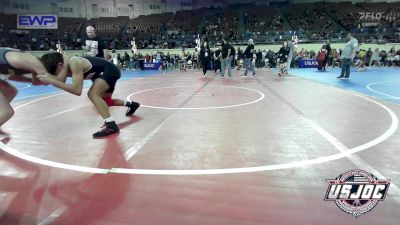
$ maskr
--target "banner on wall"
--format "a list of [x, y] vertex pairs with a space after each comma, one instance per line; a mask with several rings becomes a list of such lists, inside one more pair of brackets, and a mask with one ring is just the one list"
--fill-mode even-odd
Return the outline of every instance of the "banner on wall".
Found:
[[20, 29], [58, 29], [58, 18], [57, 14], [18, 14], [17, 19], [17, 28]]
[[318, 61], [315, 59], [298, 59], [297, 62], [298, 62], [299, 68], [318, 68]]
[[142, 71], [143, 70], [159, 70], [162, 63], [158, 62], [154, 63], [148, 63], [144, 62], [143, 65]]

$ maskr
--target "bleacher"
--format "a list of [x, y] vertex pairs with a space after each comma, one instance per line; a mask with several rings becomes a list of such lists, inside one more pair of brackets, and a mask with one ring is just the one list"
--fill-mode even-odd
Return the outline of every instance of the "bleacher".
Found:
[[252, 7], [245, 10], [244, 9], [245, 15], [244, 21], [245, 25], [245, 30], [251, 32], [259, 32], [264, 33], [270, 31], [283, 30], [285, 27], [283, 21], [280, 21], [279, 14], [274, 8], [266, 6], [261, 6], [259, 7]]
[[117, 17], [111, 18], [113, 17], [106, 17], [108, 18], [103, 17], [103, 18], [90, 19], [86, 25], [90, 25], [94, 26], [96, 30], [96, 34], [101, 35], [99, 36], [114, 37], [120, 37], [123, 29], [128, 24], [129, 18], [130, 17]]
[[201, 9], [197, 10], [190, 10], [180, 11], [176, 12], [175, 16], [169, 21], [168, 21], [166, 26], [168, 31], [178, 31], [178, 33], [192, 34], [196, 34], [198, 25], [199, 25], [201, 20], [202, 16], [206, 9]]
[[258, 42], [268, 43], [272, 41], [290, 37], [294, 31], [305, 41], [338, 40], [350, 31], [363, 38], [370, 40], [388, 40], [395, 41], [400, 39], [400, 19], [393, 20], [381, 19], [377, 28], [364, 28], [359, 13], [364, 11], [373, 13], [382, 12], [386, 15], [400, 15], [400, 2], [388, 3], [384, 2], [380, 3], [354, 4], [350, 2], [342, 2], [340, 3], [330, 3], [294, 4], [274, 6], [249, 4], [225, 8], [221, 8], [189, 10], [143, 16], [132, 19], [128, 17], [117, 17], [97, 18], [88, 20], [84, 18], [69, 18], [59, 17], [59, 28], [55, 30], [16, 30], [17, 15], [8, 15], [0, 13], [1, 45], [16, 47], [24, 46], [24, 43], [36, 39], [38, 45], [45, 41], [45, 47], [52, 46], [54, 42], [60, 40], [71, 45], [77, 44], [79, 38], [85, 39], [85, 26], [90, 25], [95, 26], [97, 35], [107, 40], [113, 40], [123, 47], [127, 47], [134, 36], [138, 42], [147, 47], [146, 43], [156, 41], [156, 46], [165, 45], [166, 42], [174, 42], [174, 46], [179, 47], [181, 43], [189, 43], [194, 41], [193, 37], [200, 31], [208, 36], [213, 42], [218, 42], [221, 35], [228, 37], [233, 37], [236, 43], [245, 42], [247, 38], [252, 37]]
[[138, 38], [141, 38], [153, 35], [155, 33], [159, 33], [161, 28], [165, 25], [166, 21], [169, 21], [173, 15], [172, 13], [164, 13], [162, 14], [157, 14], [144, 16], [140, 16], [137, 18], [130, 20], [129, 21], [126, 27], [126, 31], [124, 35], [127, 36], [134, 36]]

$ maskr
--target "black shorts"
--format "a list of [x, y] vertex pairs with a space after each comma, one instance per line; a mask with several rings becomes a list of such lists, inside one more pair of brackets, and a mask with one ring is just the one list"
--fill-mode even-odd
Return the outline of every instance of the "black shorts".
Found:
[[110, 63], [105, 68], [102, 74], [100, 74], [98, 78], [100, 78], [104, 80], [109, 85], [109, 89], [105, 92], [109, 93], [113, 93], [116, 85], [116, 82], [120, 79], [121, 75], [119, 68], [115, 65]]

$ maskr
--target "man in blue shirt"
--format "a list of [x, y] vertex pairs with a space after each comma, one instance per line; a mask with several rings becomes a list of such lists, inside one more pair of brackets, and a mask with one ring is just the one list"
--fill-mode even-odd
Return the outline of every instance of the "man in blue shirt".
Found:
[[347, 42], [345, 46], [342, 51], [341, 56], [341, 62], [342, 70], [341, 75], [337, 78], [342, 79], [349, 79], [350, 73], [350, 67], [358, 49], [358, 43], [357, 39], [354, 38], [350, 32], [347, 37]]

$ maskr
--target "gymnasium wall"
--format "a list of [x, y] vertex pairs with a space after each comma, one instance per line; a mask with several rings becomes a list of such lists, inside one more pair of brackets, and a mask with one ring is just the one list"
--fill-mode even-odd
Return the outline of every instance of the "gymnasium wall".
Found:
[[[325, 0], [323, 1], [319, 1], [320, 2], [329, 2], [333, 3], [344, 2], [361, 3], [368, 3], [385, 2], [398, 2], [398, 0]], [[293, 0], [289, 2], [296, 4], [297, 3], [304, 3], [319, 2], [317, 1], [303, 0]]]
[[[265, 4], [269, 2], [265, 0], [1, 0], [0, 12], [8, 14], [35, 13], [55, 13], [62, 17], [73, 17], [88, 18], [126, 16], [133, 18], [143, 15], [158, 14], [168, 12], [175, 12], [181, 10], [189, 10], [213, 6], [214, 7], [222, 7], [237, 3], [244, 3]], [[286, 0], [269, 0], [275, 2], [280, 1], [284, 2]]]
[[[129, 0], [65, 0], [61, 1], [53, 0], [39, 0], [35, 1], [31, 0], [7, 0], [1, 3], [0, 12], [9, 14], [32, 13], [56, 13], [62, 17], [77, 17], [84, 18], [105, 17], [128, 16], [132, 18], [137, 17], [140, 15], [147, 15], [168, 12], [172, 12], [180, 10], [188, 10], [193, 9], [193, 2], [197, 3], [197, 0]], [[209, 2], [215, 0], [203, 0], [201, 6], [205, 5]], [[181, 4], [183, 2], [186, 4]]]
[[70, 0], [58, 1], [54, 0], [52, 1], [38, 0], [34, 1], [28, 0], [9, 0], [1, 4], [0, 11], [7, 14], [12, 14], [35, 13], [53, 13], [57, 14], [61, 17], [86, 17], [86, 9], [84, 3], [84, 1], [80, 0]]
[[[375, 48], [379, 48], [379, 50], [384, 50], [389, 51], [392, 46], [396, 46], [396, 50], [400, 47], [400, 44], [393, 44], [389, 43], [384, 45], [370, 44], [360, 45], [360, 49], [368, 50], [370, 47], [373, 51]], [[309, 51], [313, 50], [318, 52], [323, 44], [303, 44], [305, 45], [300, 44], [296, 50], [299, 51], [303, 48]], [[254, 50], [258, 51], [259, 49], [264, 50], [271, 50], [276, 52], [280, 49], [281, 45], [256, 45]], [[165, 53], [169, 52], [171, 54], [181, 54], [183, 50], [179, 49], [161, 49], [159, 50]], [[86, 52], [82, 50], [73, 50], [67, 52], [69, 56], [79, 56]], [[139, 49], [139, 53], [143, 54], [143, 55], [148, 53], [151, 54], [155, 54], [158, 50], [156, 49]], [[339, 44], [331, 44], [332, 49], [339, 49], [344, 47], [344, 43]], [[43, 51], [35, 51], [31, 53], [36, 56], [40, 56], [47, 52]], [[117, 50], [117, 53], [123, 54], [126, 50], [131, 56], [131, 52], [130, 48], [125, 50]], [[247, 46], [235, 46], [235, 48], [240, 47], [243, 51]], [[189, 52], [194, 52], [194, 49], [185, 49]]]

